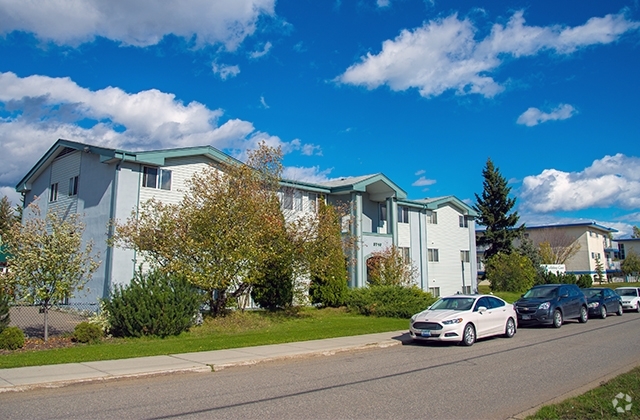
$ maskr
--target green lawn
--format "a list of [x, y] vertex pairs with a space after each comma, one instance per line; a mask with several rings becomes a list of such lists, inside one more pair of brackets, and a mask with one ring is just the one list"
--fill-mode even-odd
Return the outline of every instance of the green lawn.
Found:
[[323, 309], [307, 308], [294, 315], [278, 313], [272, 314], [260, 311], [236, 312], [222, 319], [206, 319], [204, 324], [178, 336], [165, 338], [113, 339], [105, 339], [102, 343], [47, 350], [31, 351], [20, 351], [0, 356], [0, 368], [5, 368], [116, 359], [224, 349], [310, 340], [408, 329], [408, 320], [403, 319], [368, 317], [349, 313], [342, 309]]
[[[625, 419], [640, 419], [640, 366], [627, 373], [623, 374], [596, 388], [582, 395], [568, 399], [558, 404], [545, 406], [538, 411], [535, 415], [527, 417], [527, 419]], [[614, 399], [618, 399], [616, 407], [614, 407]], [[631, 401], [627, 403], [627, 394]], [[617, 412], [617, 407], [624, 412]], [[620, 398], [616, 397], [622, 394]]]

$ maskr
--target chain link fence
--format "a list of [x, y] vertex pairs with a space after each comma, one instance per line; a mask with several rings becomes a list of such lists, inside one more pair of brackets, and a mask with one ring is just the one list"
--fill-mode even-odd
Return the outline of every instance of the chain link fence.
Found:
[[[74, 303], [72, 304], [58, 304], [51, 307], [48, 312], [48, 332], [49, 336], [59, 336], [73, 333], [76, 325], [88, 319], [100, 309], [98, 303]], [[20, 328], [24, 332], [25, 337], [34, 338], [44, 338], [44, 314], [41, 306], [15, 304], [10, 307], [9, 315], [10, 319], [9, 325]]]

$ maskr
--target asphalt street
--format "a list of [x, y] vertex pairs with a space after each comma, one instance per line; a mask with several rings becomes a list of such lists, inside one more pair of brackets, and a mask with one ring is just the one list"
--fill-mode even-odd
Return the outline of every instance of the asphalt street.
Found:
[[493, 419], [522, 418], [528, 410], [581, 393], [616, 375], [640, 364], [640, 314], [626, 313], [623, 317], [611, 316], [604, 320], [594, 319], [585, 324], [570, 321], [561, 328], [521, 328], [513, 339], [497, 338], [482, 340], [471, 347], [431, 344], [411, 344], [270, 362], [206, 373], [192, 373], [79, 384], [60, 388], [0, 393], [0, 418], [94, 419], [229, 418], [258, 419], [370, 419], [374, 418]]

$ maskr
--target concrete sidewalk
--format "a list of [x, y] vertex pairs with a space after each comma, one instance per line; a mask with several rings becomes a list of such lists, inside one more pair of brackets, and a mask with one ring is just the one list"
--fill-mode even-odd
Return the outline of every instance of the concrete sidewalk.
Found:
[[43, 387], [56, 387], [81, 382], [181, 372], [208, 372], [215, 371], [228, 367], [255, 364], [261, 362], [316, 355], [331, 355], [339, 352], [377, 347], [381, 348], [400, 344], [404, 341], [409, 340], [407, 331], [389, 332], [273, 345], [269, 345], [231, 349], [125, 359], [18, 368], [0, 369], [0, 393], [10, 391], [21, 391]]

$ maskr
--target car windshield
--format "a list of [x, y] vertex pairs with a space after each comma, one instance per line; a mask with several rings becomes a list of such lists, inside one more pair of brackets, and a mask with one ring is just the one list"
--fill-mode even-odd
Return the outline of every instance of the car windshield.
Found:
[[621, 296], [638, 296], [637, 291], [636, 289], [615, 289], [616, 293]]
[[523, 296], [525, 298], [553, 298], [557, 296], [557, 292], [558, 288], [556, 287], [542, 287], [538, 288], [533, 288], [526, 292]]
[[464, 297], [449, 297], [447, 298], [442, 298], [435, 303], [431, 306], [430, 310], [454, 310], [463, 311], [470, 310], [475, 300], [474, 298]]
[[598, 297], [602, 297], [604, 293], [604, 291], [597, 289], [584, 289], [583, 291], [586, 297], [589, 298]]

